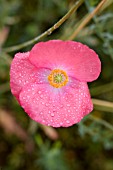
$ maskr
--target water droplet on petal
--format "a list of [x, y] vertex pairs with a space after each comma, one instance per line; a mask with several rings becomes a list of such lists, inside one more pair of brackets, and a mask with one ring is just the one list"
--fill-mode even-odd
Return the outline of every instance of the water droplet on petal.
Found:
[[45, 104], [48, 108], [49, 104], [48, 103]]
[[60, 125], [63, 125], [63, 122], [60, 122]]
[[51, 116], [54, 117], [54, 113], [51, 113]]
[[43, 98], [43, 95], [40, 95], [40, 98]]
[[70, 123], [69, 119], [68, 121], [67, 119], [66, 123]]
[[38, 91], [39, 94], [41, 94], [41, 91]]
[[60, 108], [63, 108], [63, 105], [60, 105]]

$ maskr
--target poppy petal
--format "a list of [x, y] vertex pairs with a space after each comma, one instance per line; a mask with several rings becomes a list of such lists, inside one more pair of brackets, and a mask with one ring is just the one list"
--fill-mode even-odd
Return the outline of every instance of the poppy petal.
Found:
[[25, 52], [27, 53], [18, 53], [16, 54], [14, 59], [13, 60], [11, 65], [10, 76], [10, 81], [11, 91], [16, 98], [19, 99], [19, 94], [22, 89], [26, 84], [35, 83], [42, 83], [46, 82], [47, 78], [46, 78], [50, 71], [46, 69], [42, 68], [39, 69], [33, 65], [31, 63], [28, 58], [29, 56], [29, 52]]
[[99, 75], [101, 70], [101, 64], [97, 54], [91, 49], [87, 46], [79, 42], [70, 41], [52, 40], [51, 41], [45, 42], [41, 42], [36, 44], [32, 49], [29, 56], [29, 61], [30, 59], [31, 63], [37, 67], [48, 67], [52, 69], [56, 69], [57, 68], [67, 71], [70, 76], [72, 76], [81, 81], [88, 82], [90, 82], [98, 78]]
[[60, 89], [56, 89], [49, 85], [45, 84], [40, 84], [42, 85], [36, 84], [31, 84], [22, 90], [19, 97], [21, 106], [23, 107], [25, 111], [31, 118], [37, 122], [50, 126], [57, 127], [64, 126], [62, 127], [67, 127], [79, 122], [83, 117], [91, 112], [93, 108], [88, 88], [87, 83], [80, 82], [76, 80], [77, 81], [73, 81], [72, 85], [67, 86], [63, 87]]

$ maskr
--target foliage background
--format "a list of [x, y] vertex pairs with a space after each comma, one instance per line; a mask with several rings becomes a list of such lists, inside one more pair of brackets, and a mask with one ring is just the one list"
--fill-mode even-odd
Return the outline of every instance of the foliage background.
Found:
[[[11, 61], [14, 55], [18, 50], [11, 52], [7, 52], [3, 49], [10, 46], [22, 43], [33, 38], [42, 33], [53, 25], [72, 7], [76, 0], [34, 0], [30, 1], [26, 0], [0, 0], [0, 167], [4, 170], [61, 170], [113, 170], [113, 5], [112, 0], [107, 0], [102, 8], [99, 9], [98, 14], [94, 16], [82, 30], [75, 36], [71, 39], [87, 44], [98, 53], [102, 63], [102, 71], [98, 80], [89, 84], [92, 98], [98, 99], [97, 103], [94, 102], [95, 109], [91, 114], [86, 117], [78, 124], [68, 128], [60, 128], [56, 129], [38, 124], [31, 120], [27, 116], [11, 94], [9, 84], [9, 73]], [[62, 25], [50, 35], [43, 38], [43, 42], [50, 39], [61, 39], [65, 40], [70, 38], [77, 29], [79, 25], [85, 21], [87, 16], [100, 2], [100, 0], [86, 0], [72, 16]], [[18, 51], [25, 51], [30, 50], [33, 44]]]

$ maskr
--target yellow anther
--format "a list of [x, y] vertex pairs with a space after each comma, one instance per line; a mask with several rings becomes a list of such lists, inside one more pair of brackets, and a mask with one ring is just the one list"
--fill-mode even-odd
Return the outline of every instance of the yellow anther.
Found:
[[61, 87], [66, 85], [68, 81], [68, 76], [66, 72], [62, 70], [58, 69], [54, 69], [56, 70], [52, 70], [48, 77], [48, 80], [50, 84], [51, 85], [56, 88], [61, 88]]

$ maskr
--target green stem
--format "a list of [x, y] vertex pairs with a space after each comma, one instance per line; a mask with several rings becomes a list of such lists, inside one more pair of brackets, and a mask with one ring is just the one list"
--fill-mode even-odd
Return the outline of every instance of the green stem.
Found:
[[79, 7], [83, 2], [85, 0], [78, 0], [73, 6], [67, 13], [66, 15], [65, 15], [56, 23], [50, 28], [46, 31], [40, 35], [36, 37], [31, 40], [28, 41], [21, 44], [10, 47], [9, 47], [2, 49], [2, 50], [6, 52], [10, 52], [18, 50], [34, 43], [38, 41], [46, 36], [51, 34], [52, 32], [58, 28], [72, 15]]
[[68, 37], [69, 40], [73, 40], [79, 33], [90, 21], [99, 11], [106, 2], [106, 0], [102, 0], [92, 12], [88, 14], [86, 14], [85, 18], [81, 23], [75, 30], [70, 37]]
[[95, 109], [98, 110], [102, 111], [109, 112], [113, 113], [113, 102], [110, 102], [96, 99], [92, 99], [94, 106]]

